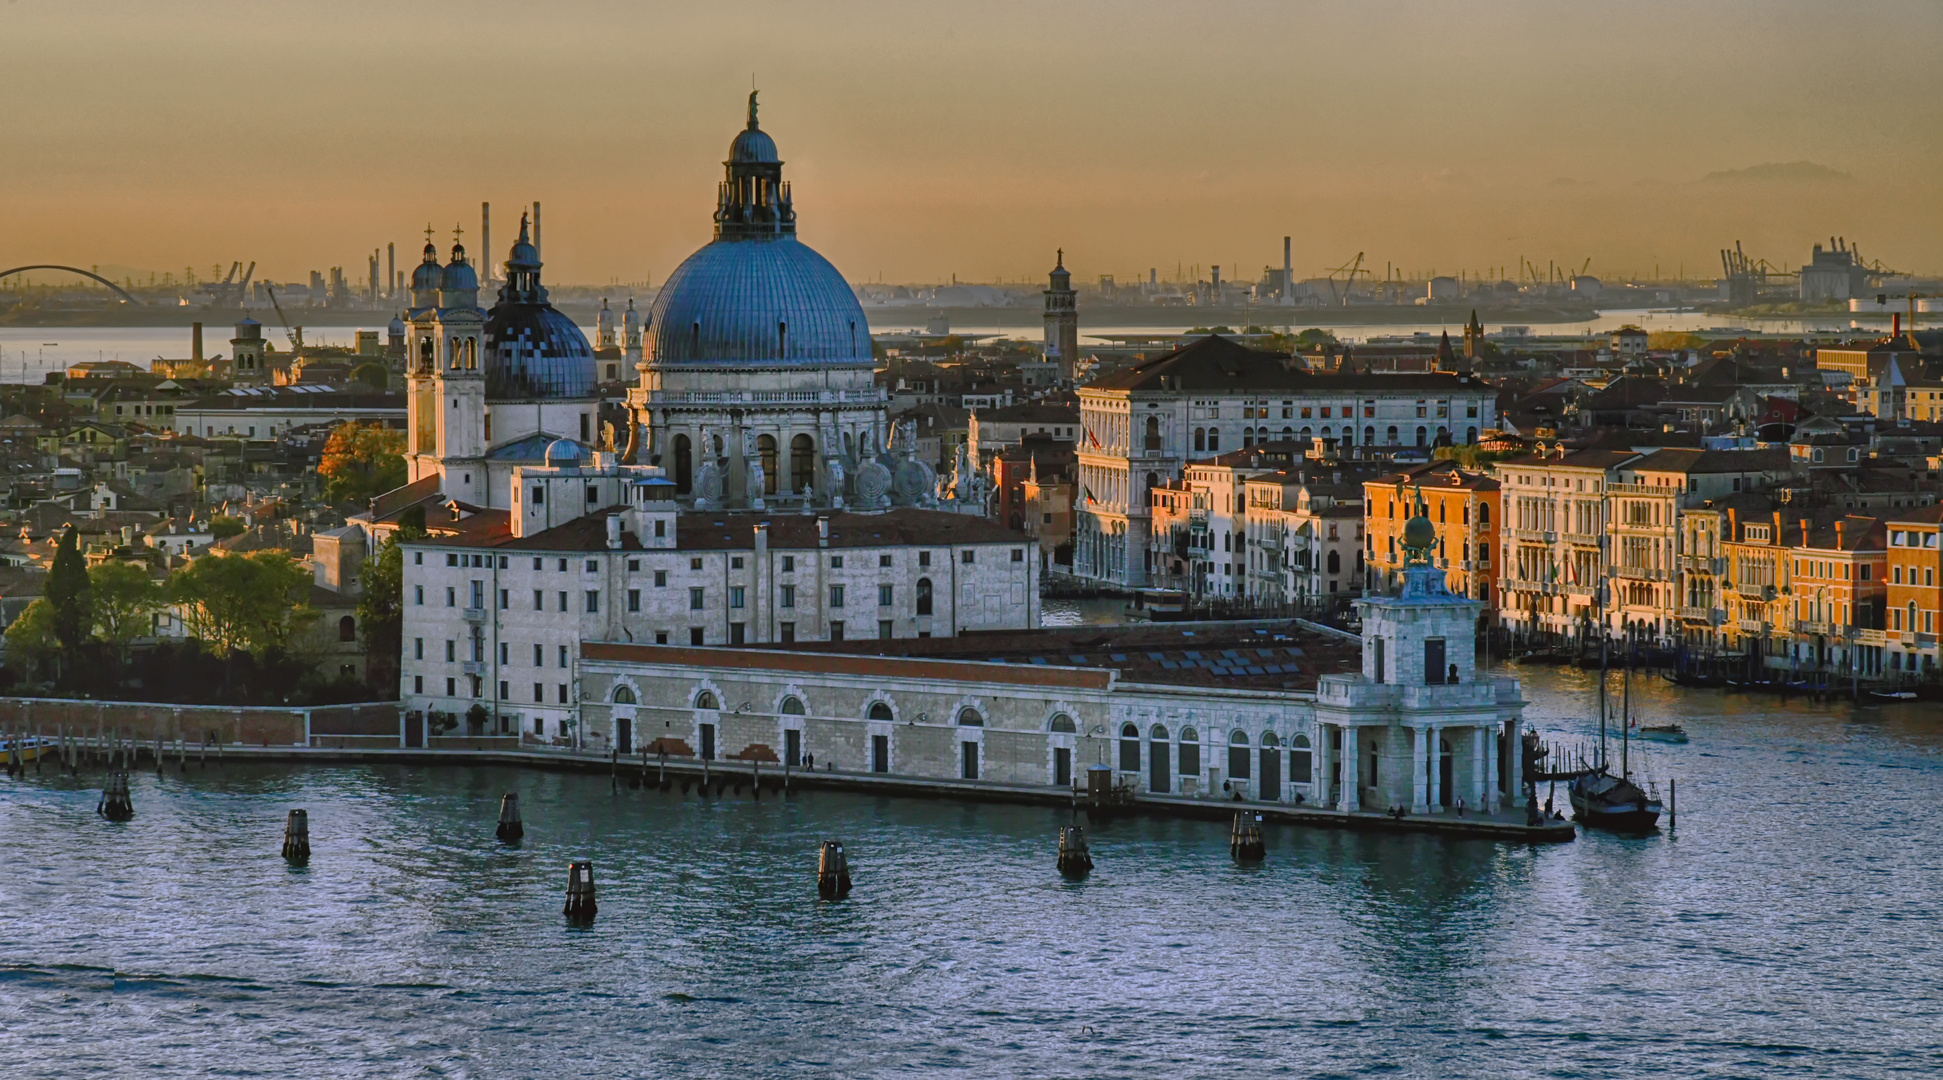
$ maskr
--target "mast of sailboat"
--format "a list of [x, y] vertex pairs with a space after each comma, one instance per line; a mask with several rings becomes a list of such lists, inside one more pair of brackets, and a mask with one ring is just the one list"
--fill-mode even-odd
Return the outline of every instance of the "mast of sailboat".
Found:
[[1633, 628], [1628, 626], [1626, 632], [1626, 655], [1624, 663], [1622, 702], [1622, 779], [1629, 778], [1630, 687], [1631, 664], [1634, 645], [1633, 638]]
[[1602, 624], [1601, 631], [1601, 660], [1598, 698], [1599, 710], [1599, 744], [1597, 767], [1603, 771], [1606, 764], [1606, 700], [1609, 639]]

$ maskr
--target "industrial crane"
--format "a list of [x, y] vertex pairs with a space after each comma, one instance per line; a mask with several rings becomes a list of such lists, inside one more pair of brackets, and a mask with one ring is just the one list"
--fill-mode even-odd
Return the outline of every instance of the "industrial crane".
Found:
[[[1360, 251], [1351, 263], [1332, 269], [1328, 277], [1334, 297], [1338, 306], [1348, 306], [1355, 279], [1358, 274], [1369, 274], [1373, 272], [1360, 268], [1366, 254]], [[1335, 291], [1336, 274], [1344, 274], [1346, 278], [1344, 287], [1339, 295]]]
[[302, 349], [301, 327], [292, 328], [276, 297], [273, 284], [266, 282], [266, 292], [271, 300], [281, 323], [291, 343], [293, 353]]

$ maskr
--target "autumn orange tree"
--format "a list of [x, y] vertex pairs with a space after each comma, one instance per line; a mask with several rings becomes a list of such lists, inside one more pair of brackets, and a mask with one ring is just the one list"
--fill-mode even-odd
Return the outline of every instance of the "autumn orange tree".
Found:
[[376, 424], [346, 422], [332, 431], [323, 450], [318, 472], [324, 483], [324, 495], [332, 502], [363, 502], [406, 483], [405, 441], [403, 432]]

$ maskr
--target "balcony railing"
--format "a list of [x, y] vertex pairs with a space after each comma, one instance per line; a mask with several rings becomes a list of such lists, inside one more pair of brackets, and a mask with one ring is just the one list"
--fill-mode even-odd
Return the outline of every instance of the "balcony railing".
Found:
[[1703, 622], [1714, 622], [1717, 614], [1717, 609], [1704, 606], [1684, 606], [1679, 609], [1679, 615], [1683, 620]]
[[463, 610], [463, 617], [466, 622], [473, 623], [483, 623], [487, 617], [487, 609], [479, 607], [469, 607]]

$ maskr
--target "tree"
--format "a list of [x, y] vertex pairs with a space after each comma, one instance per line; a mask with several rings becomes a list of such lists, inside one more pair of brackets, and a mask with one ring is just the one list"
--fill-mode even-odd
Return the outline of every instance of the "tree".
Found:
[[332, 503], [361, 502], [406, 484], [405, 441], [403, 432], [377, 425], [348, 422], [333, 430], [324, 448], [318, 470], [325, 483], [324, 494]]
[[[402, 643], [402, 552], [394, 536], [386, 540], [373, 558], [366, 563], [360, 575], [362, 594], [357, 605], [357, 620], [364, 643], [369, 681], [374, 688], [396, 691]], [[402, 526], [398, 534], [407, 540], [424, 531]]]
[[369, 362], [357, 366], [351, 373], [351, 379], [377, 391], [384, 391], [388, 384], [388, 373], [385, 365], [377, 362]]
[[152, 615], [167, 603], [161, 586], [151, 578], [144, 565], [123, 561], [106, 561], [90, 570], [89, 576], [93, 598], [94, 631], [103, 640], [124, 649], [131, 639], [148, 632], [152, 625]]
[[4, 632], [7, 664], [24, 680], [33, 680], [43, 668], [57, 660], [61, 649], [53, 628], [53, 608], [46, 597], [34, 599]]
[[62, 659], [72, 661], [81, 647], [92, 634], [94, 624], [90, 583], [85, 561], [78, 548], [78, 537], [71, 525], [60, 539], [45, 587], [45, 598], [50, 608], [50, 629]]
[[210, 520], [209, 533], [217, 540], [225, 539], [240, 535], [246, 531], [246, 527], [242, 521], [234, 517], [218, 515]]
[[298, 630], [316, 614], [307, 604], [312, 577], [302, 566], [280, 551], [261, 551], [246, 555], [206, 555], [177, 570], [170, 578], [167, 595], [181, 607], [191, 635], [220, 656], [239, 650], [259, 657], [271, 649], [284, 647]]

